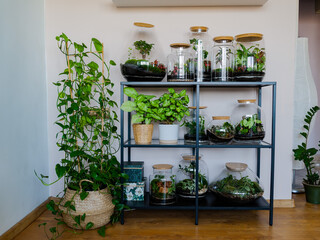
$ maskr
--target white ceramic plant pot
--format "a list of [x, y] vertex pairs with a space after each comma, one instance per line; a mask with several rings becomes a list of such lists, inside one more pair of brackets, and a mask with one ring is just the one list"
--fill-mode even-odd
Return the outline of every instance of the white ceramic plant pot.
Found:
[[177, 124], [159, 124], [159, 138], [160, 144], [176, 144], [178, 143], [179, 125]]

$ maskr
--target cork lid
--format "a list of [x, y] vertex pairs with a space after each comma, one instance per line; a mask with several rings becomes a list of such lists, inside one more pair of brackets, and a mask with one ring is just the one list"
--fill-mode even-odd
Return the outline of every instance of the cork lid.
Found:
[[153, 165], [153, 169], [162, 170], [172, 169], [173, 167], [173, 165], [167, 164], [155, 164], [157, 165]]
[[257, 33], [245, 33], [247, 34], [243, 34], [237, 35], [235, 36], [235, 40], [239, 42], [253, 42], [262, 40], [263, 36], [263, 34]]
[[231, 42], [235, 39], [231, 36], [218, 36], [214, 38], [213, 37], [213, 41], [217, 42], [218, 43], [227, 42]]
[[[206, 106], [199, 106], [199, 109], [205, 109], [208, 107]], [[191, 106], [187, 108], [192, 109], [194, 109], [192, 110], [196, 109], [196, 106]]]
[[[196, 156], [194, 155], [182, 155], [183, 160], [188, 161], [195, 161], [196, 160]], [[201, 160], [201, 156], [199, 154], [199, 160]]]
[[139, 27], [152, 28], [155, 26], [152, 24], [140, 22], [134, 22], [134, 25]]
[[215, 120], [229, 120], [230, 118], [230, 116], [212, 116], [212, 119]]
[[170, 44], [170, 47], [175, 48], [189, 48], [190, 46], [190, 44], [186, 43], [174, 43]]
[[242, 100], [237, 100], [239, 104], [240, 103], [254, 103], [257, 101], [254, 99], [244, 99]]
[[226, 162], [226, 167], [229, 171], [236, 172], [242, 172], [247, 169], [248, 165], [244, 163], [234, 162], [228, 162], [227, 164]]
[[201, 26], [191, 26], [190, 29], [192, 32], [207, 32], [208, 28], [209, 27]]

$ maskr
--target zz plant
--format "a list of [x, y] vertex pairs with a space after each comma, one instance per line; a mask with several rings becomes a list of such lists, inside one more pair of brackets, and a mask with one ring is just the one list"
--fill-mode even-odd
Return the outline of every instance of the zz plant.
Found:
[[[117, 126], [118, 118], [116, 113], [113, 109], [117, 107], [116, 101], [111, 100], [114, 85], [109, 78], [110, 74], [110, 65], [116, 65], [112, 60], [108, 64], [103, 61], [103, 45], [99, 40], [92, 38], [89, 49], [84, 43], [79, 43], [73, 42], [63, 33], [56, 37], [59, 49], [66, 59], [67, 63], [67, 68], [61, 73], [62, 79], [53, 84], [58, 88], [57, 108], [59, 113], [55, 124], [60, 127], [57, 137], [57, 145], [60, 151], [64, 152], [64, 157], [56, 164], [55, 168], [57, 180], [49, 184], [45, 183], [46, 176], [36, 174], [42, 183], [47, 186], [55, 183], [64, 178], [64, 192], [68, 188], [77, 192], [82, 200], [86, 199], [90, 191], [99, 191], [108, 187], [109, 192], [113, 197], [113, 203], [115, 206], [115, 211], [110, 221], [114, 223], [118, 221], [121, 211], [125, 206], [120, 203], [121, 191], [120, 183], [125, 174], [121, 174], [120, 165], [115, 155], [119, 149], [119, 136], [117, 132]], [[54, 214], [59, 226], [64, 223], [60, 208], [62, 200], [55, 202], [52, 199], [46, 207]], [[74, 225], [82, 228], [80, 224], [85, 220], [86, 214], [73, 217]], [[62, 207], [67, 208], [67, 212], [76, 211], [75, 206], [73, 201], [67, 201]], [[62, 234], [56, 226], [49, 229], [54, 239]], [[105, 73], [93, 59], [94, 58], [103, 63], [103, 68], [107, 70]], [[105, 236], [105, 226], [97, 230], [100, 235]], [[86, 225], [85, 229], [89, 229], [95, 226], [90, 222]]]

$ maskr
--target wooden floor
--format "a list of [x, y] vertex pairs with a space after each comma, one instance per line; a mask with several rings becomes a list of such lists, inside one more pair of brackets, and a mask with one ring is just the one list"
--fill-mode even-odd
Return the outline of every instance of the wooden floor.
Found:
[[[283, 239], [288, 239], [292, 240], [297, 239], [320, 239], [320, 205], [314, 205], [306, 203], [303, 195], [293, 195], [296, 204], [296, 208], [274, 209], [274, 226], [268, 226], [268, 211], [201, 211], [199, 215], [199, 226], [194, 225], [194, 211], [132, 211], [125, 214], [125, 225], [119, 223], [109, 228], [105, 239], [163, 239], [167, 240], [176, 239], [186, 240], [197, 239]], [[44, 212], [38, 219], [19, 235], [14, 239], [19, 240], [41, 240], [46, 239], [42, 228], [37, 227], [39, 223], [46, 222], [52, 226], [55, 222], [52, 215], [48, 212]], [[104, 239], [99, 236], [95, 230], [91, 230], [76, 235], [71, 232], [66, 232], [58, 239], [68, 239], [87, 240]]]

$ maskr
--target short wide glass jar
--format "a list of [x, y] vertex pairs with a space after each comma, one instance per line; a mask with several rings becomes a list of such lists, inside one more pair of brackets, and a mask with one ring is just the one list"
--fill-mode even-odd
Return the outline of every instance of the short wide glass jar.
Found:
[[169, 205], [175, 203], [176, 199], [175, 190], [176, 192], [175, 183], [175, 175], [173, 175], [172, 170], [173, 166], [169, 164], [155, 164], [157, 165], [153, 165], [153, 173], [150, 177], [150, 200], [152, 204], [157, 205]]
[[230, 116], [213, 116], [212, 119], [207, 128], [207, 135], [210, 141], [214, 143], [227, 143], [231, 141], [234, 137], [234, 128], [230, 120]]
[[[177, 180], [176, 191], [178, 195], [184, 198], [195, 198], [196, 194], [196, 155], [182, 154], [182, 159], [179, 163], [179, 168], [177, 174]], [[198, 197], [204, 197], [207, 192], [208, 188], [208, 182], [209, 178], [208, 167], [200, 154], [198, 164], [199, 162], [198, 175]]]

